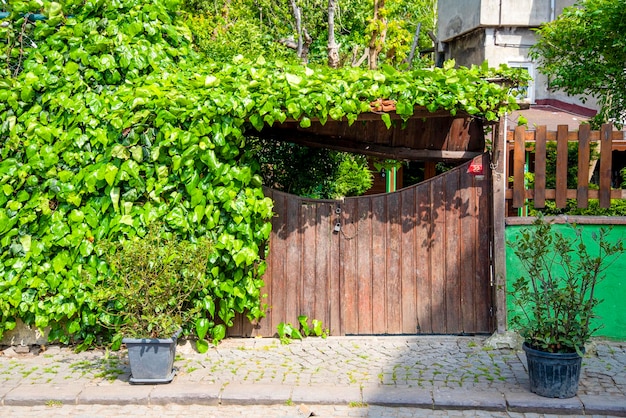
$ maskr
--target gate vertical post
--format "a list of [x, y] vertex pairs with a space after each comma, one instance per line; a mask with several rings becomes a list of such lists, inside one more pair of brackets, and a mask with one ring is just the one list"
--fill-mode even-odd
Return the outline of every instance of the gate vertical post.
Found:
[[493, 246], [492, 251], [492, 285], [494, 289], [495, 301], [495, 307], [496, 333], [505, 333], [507, 326], [506, 287], [506, 258], [505, 235], [506, 200], [506, 188], [507, 170], [506, 166], [508, 150], [506, 140], [506, 125], [498, 123], [493, 131], [495, 135], [493, 143], [491, 166], [492, 174], [492, 237]]

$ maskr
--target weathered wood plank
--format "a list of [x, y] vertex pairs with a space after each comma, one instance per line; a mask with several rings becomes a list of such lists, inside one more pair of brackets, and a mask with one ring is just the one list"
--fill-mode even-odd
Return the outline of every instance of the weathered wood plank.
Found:
[[602, 208], [610, 208], [611, 190], [612, 153], [611, 138], [612, 125], [608, 124], [604, 124], [601, 128], [601, 142], [600, 169], [599, 206]]
[[518, 208], [523, 207], [525, 203], [525, 178], [524, 174], [525, 160], [525, 145], [524, 140], [525, 130], [525, 126], [517, 126], [515, 132], [514, 165], [513, 163], [514, 172], [513, 207]]
[[270, 244], [270, 259], [266, 273], [265, 278], [266, 287], [263, 291], [268, 294], [268, 298], [267, 303], [270, 308], [267, 312], [266, 320], [261, 321], [263, 335], [273, 335], [277, 327], [280, 322], [286, 320], [285, 303], [287, 296], [286, 272], [285, 257], [287, 250], [287, 237], [290, 232], [286, 230], [287, 220], [287, 195], [277, 192], [273, 194], [275, 216], [272, 221], [273, 225]]
[[[467, 173], [460, 177], [459, 195], [461, 207], [459, 213], [459, 265], [459, 280], [458, 285], [460, 296], [459, 302], [461, 318], [459, 332], [476, 329], [476, 312], [477, 306], [476, 284], [477, 276], [476, 272], [478, 251], [478, 225], [477, 218], [479, 214], [478, 209], [478, 196], [475, 183], [488, 181], [485, 179], [477, 180], [475, 176]], [[483, 157], [483, 167], [485, 167], [485, 162]]]
[[341, 207], [342, 211], [342, 217], [340, 237], [340, 268], [342, 277], [341, 281], [343, 302], [342, 300], [342, 319], [344, 332], [347, 334], [358, 334], [358, 319], [359, 321], [357, 262], [356, 253], [356, 241], [353, 239], [345, 239], [344, 234], [349, 234], [355, 230], [357, 226], [356, 221], [356, 201], [351, 199], [344, 201]]
[[355, 199], [357, 202], [357, 219], [355, 219], [355, 226], [349, 231], [344, 231], [345, 234], [351, 234], [350, 239], [356, 240], [358, 279], [358, 298], [359, 320], [359, 334], [373, 334], [373, 307], [372, 282], [374, 279], [372, 272], [372, 242], [373, 238], [372, 233], [370, 199]]
[[431, 265], [432, 329], [432, 333], [446, 333], [446, 295], [445, 272], [447, 263], [445, 249], [446, 242], [445, 231], [445, 209], [446, 211], [444, 176], [438, 176], [433, 179], [432, 186], [432, 200], [433, 204], [432, 221], [431, 253], [432, 261]]
[[415, 263], [417, 262], [416, 245], [416, 230], [418, 226], [416, 222], [417, 213], [416, 195], [415, 197], [416, 188], [408, 188], [401, 191], [401, 216], [402, 238], [401, 269], [402, 304], [401, 308], [402, 312], [402, 334], [413, 334], [417, 332], [416, 282], [416, 270]]
[[400, 334], [402, 331], [402, 299], [401, 272], [401, 238], [402, 234], [401, 225], [401, 220], [400, 193], [397, 192], [386, 195], [387, 215], [387, 226], [389, 239], [386, 243], [387, 250], [386, 265], [387, 307], [387, 323], [388, 333], [393, 334]]
[[[332, 328], [331, 319], [331, 301], [330, 290], [331, 286], [330, 267], [330, 257], [333, 238], [332, 235], [332, 216], [334, 212], [334, 203], [325, 203], [317, 208], [316, 215], [314, 248], [315, 254], [315, 264], [314, 268], [315, 280], [315, 286], [311, 291], [315, 293], [314, 316], [309, 318], [321, 320], [324, 327]], [[313, 249], [309, 248], [309, 244], [305, 240], [305, 252], [314, 250]]]
[[318, 205], [306, 202], [302, 202], [300, 206], [300, 223], [299, 228], [302, 239], [302, 243], [300, 247], [302, 268], [302, 283], [298, 297], [300, 301], [298, 315], [305, 315], [310, 319], [321, 319], [315, 307], [317, 298], [324, 296], [319, 294], [319, 289], [316, 288], [316, 254], [318, 246], [314, 247], [308, 244], [317, 242], [317, 234], [321, 225], [317, 223], [318, 219], [317, 212], [323, 210], [325, 204]]
[[373, 322], [372, 325], [374, 334], [383, 334], [388, 333], [387, 324], [387, 310], [386, 306], [387, 302], [386, 271], [386, 243], [388, 239], [386, 225], [387, 220], [385, 195], [371, 196], [372, 214], [372, 297]]
[[577, 201], [577, 206], [580, 208], [584, 208], [588, 207], [588, 191], [590, 163], [590, 144], [589, 140], [590, 132], [590, 125], [586, 124], [580, 125], [578, 142], [579, 146], [578, 151]]
[[[496, 251], [492, 246], [493, 234], [495, 233], [492, 229], [492, 219], [488, 209], [491, 205], [492, 196], [490, 187], [491, 183], [490, 178], [493, 174], [487, 170], [485, 180], [479, 181], [475, 184], [476, 199], [477, 205], [477, 219], [476, 219], [478, 234], [477, 257], [474, 285], [475, 293], [478, 294], [475, 305], [477, 322], [473, 330], [478, 333], [489, 333], [493, 331], [494, 325], [494, 300], [497, 287], [491, 285], [492, 275], [491, 266], [489, 262], [492, 257], [491, 251]], [[486, 155], [484, 157], [484, 164], [488, 164], [488, 159]], [[506, 318], [506, 314], [502, 311], [502, 315]]]
[[535, 207], [540, 208], [545, 207], [546, 170], [546, 126], [538, 126], [536, 133], [535, 160], [535, 197], [534, 201]]
[[330, 322], [325, 326], [328, 326], [332, 335], [345, 335], [345, 332], [342, 321], [341, 273], [340, 264], [340, 234], [334, 232], [334, 224], [337, 218], [336, 210], [341, 207], [338, 202], [333, 202], [331, 213], [329, 216], [329, 222], [327, 231], [329, 242], [329, 248], [327, 257], [328, 261], [328, 275], [330, 282], [328, 286], [329, 290], [330, 316]]
[[431, 212], [432, 208], [431, 200], [432, 194], [432, 179], [416, 187], [417, 202], [416, 221], [416, 256], [415, 258], [416, 266], [417, 323], [418, 333], [423, 333], [427, 334], [432, 333], [432, 303], [431, 260], [432, 218]]
[[568, 142], [567, 138], [568, 132], [568, 125], [559, 125], [557, 128], [557, 134], [556, 179], [556, 205], [558, 208], [562, 208], [566, 207], [567, 201], [567, 197], [568, 157]]
[[[445, 260], [445, 291], [446, 333], [458, 333], [462, 331], [461, 306], [460, 271], [461, 257], [460, 248], [460, 240], [464, 238], [460, 229], [460, 224], [462, 204], [459, 194], [460, 180], [461, 170], [455, 170], [446, 176], [445, 187]], [[463, 173], [464, 177], [470, 174]]]
[[303, 273], [302, 270], [302, 234], [298, 233], [302, 219], [301, 211], [302, 203], [300, 199], [291, 199], [287, 198], [286, 213], [287, 220], [286, 225], [287, 230], [286, 245], [285, 267], [283, 280], [285, 284], [285, 291], [287, 296], [284, 300], [284, 318], [281, 322], [286, 322], [294, 324], [298, 324], [298, 317], [301, 313], [301, 294]]

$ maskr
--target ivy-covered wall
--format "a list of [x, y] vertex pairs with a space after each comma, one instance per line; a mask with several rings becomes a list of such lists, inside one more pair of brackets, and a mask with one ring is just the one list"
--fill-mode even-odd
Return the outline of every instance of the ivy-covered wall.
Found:
[[[606, 270], [606, 277], [597, 287], [597, 297], [602, 301], [596, 310], [597, 317], [594, 321], [595, 325], [603, 326], [594, 336], [599, 337], [605, 337], [618, 340], [626, 341], [626, 273], [626, 256], [622, 255]], [[515, 308], [512, 302], [512, 282], [525, 273], [518, 259], [513, 252], [508, 244], [506, 251], [507, 291], [507, 301], [508, 319]], [[606, 229], [607, 225], [586, 224], [577, 226], [583, 228], [583, 236], [587, 238], [585, 242], [592, 253], [597, 250], [597, 246], [591, 237], [602, 227]], [[626, 225], [614, 225], [611, 230], [610, 241], [626, 240]], [[521, 229], [533, 226], [521, 225], [507, 225], [505, 234], [507, 242], [515, 239]], [[574, 237], [570, 226], [566, 224], [554, 224], [554, 229], [569, 237]]]
[[[393, 99], [399, 116], [410, 118], [417, 106], [435, 111], [464, 112], [493, 122], [503, 112], [518, 108], [509, 86], [489, 81], [495, 79], [524, 80], [520, 72], [487, 67], [457, 68], [451, 61], [442, 68], [405, 71], [385, 65], [378, 72], [349, 67], [337, 70], [267, 61], [261, 56], [249, 60], [239, 55], [229, 62], [212, 62], [196, 53], [190, 32], [180, 13], [179, 0], [77, 0], [35, 2], [15, 0], [7, 3], [0, 31], [0, 337], [20, 320], [39, 329], [49, 328], [52, 341], [79, 342], [85, 346], [106, 342], [110, 336], [94, 288], [101, 287], [104, 277], [113, 275], [99, 245], [110, 240], [121, 242], [143, 236], [154, 221], [164, 224], [170, 236], [195, 242], [207, 236], [215, 244], [208, 269], [191, 301], [202, 306], [194, 328], [208, 328], [213, 341], [223, 338], [236, 313], [246, 313], [252, 319], [263, 315], [262, 293], [265, 251], [271, 230], [272, 202], [263, 195], [260, 165], [247, 144], [247, 137], [267, 125], [294, 119], [305, 129], [314, 121], [343, 120], [353, 123], [378, 98]], [[379, 115], [388, 128], [394, 123], [386, 112]], [[45, 19], [31, 19], [32, 13], [40, 13]]]

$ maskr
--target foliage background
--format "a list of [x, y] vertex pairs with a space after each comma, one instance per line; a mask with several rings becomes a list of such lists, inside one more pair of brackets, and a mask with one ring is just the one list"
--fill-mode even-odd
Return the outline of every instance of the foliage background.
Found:
[[[462, 111], [489, 120], [516, 105], [507, 88], [485, 80], [499, 74], [520, 77], [507, 69], [493, 70], [486, 66], [455, 69], [453, 61], [435, 70], [417, 69], [405, 73], [387, 65], [376, 71], [348, 68], [336, 70], [237, 57], [225, 62], [210, 61], [195, 52], [177, 0], [67, 0], [62, 3], [43, 1], [11, 1], [9, 17], [0, 29], [0, 334], [14, 327], [18, 318], [39, 328], [51, 327], [50, 338], [64, 343], [79, 342], [82, 347], [109, 341], [112, 331], [102, 327], [102, 311], [92, 291], [111, 272], [97, 245], [104, 240], [121, 241], [144, 235], [152, 222], [162, 222], [172, 236], [194, 242], [206, 235], [216, 246], [202, 288], [193, 298], [202, 309], [195, 321], [215, 342], [223, 338], [236, 313], [246, 313], [252, 320], [263, 315], [262, 295], [264, 260], [271, 228], [272, 202], [263, 195], [259, 164], [247, 143], [246, 133], [293, 117], [305, 129], [312, 120], [345, 119], [352, 122], [380, 96], [396, 100], [398, 115], [409, 117], [417, 105], [435, 110]], [[35, 9], [48, 19], [33, 23], [28, 13]], [[388, 127], [392, 125], [388, 114], [380, 115]]]
[[626, 58], [626, 41], [623, 35], [626, 31], [626, 0], [581, 0], [574, 6], [566, 9], [553, 21], [545, 24], [538, 30], [539, 40], [531, 50], [531, 56], [539, 62], [541, 72], [549, 76], [551, 88], [561, 89], [569, 94], [593, 97], [599, 99], [601, 110], [594, 119], [596, 129], [601, 123], [610, 121], [621, 127], [626, 117], [626, 74], [623, 69]]

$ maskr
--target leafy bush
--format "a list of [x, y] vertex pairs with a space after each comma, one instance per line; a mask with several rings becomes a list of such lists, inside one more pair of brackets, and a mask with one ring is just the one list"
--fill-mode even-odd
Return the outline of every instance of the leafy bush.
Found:
[[[577, 352], [581, 354], [585, 344], [596, 330], [591, 327], [590, 321], [599, 302], [595, 294], [596, 286], [604, 277], [603, 273], [624, 251], [622, 240], [612, 244], [607, 240], [608, 230], [602, 229], [589, 240], [579, 227], [573, 226], [573, 237], [552, 229], [552, 224], [539, 217], [531, 227], [521, 230], [517, 239], [508, 243], [520, 261], [525, 271], [514, 281], [511, 294], [514, 304], [520, 310], [512, 316], [512, 325], [520, 330], [527, 343], [534, 349], [551, 352]], [[590, 248], [592, 240], [595, 248]]]
[[[256, 163], [245, 158], [243, 151], [242, 119], [231, 116], [233, 101], [228, 107], [228, 97], [209, 88], [215, 80], [208, 69], [203, 76], [194, 73], [196, 60], [190, 44], [189, 31], [178, 21], [175, 1], [111, 1], [66, 2], [73, 17], [51, 2], [43, 12], [50, 19], [30, 23], [20, 2], [12, 2], [13, 11], [0, 34], [2, 53], [12, 56], [0, 72], [0, 239], [3, 248], [0, 257], [0, 331], [14, 327], [16, 317], [39, 328], [51, 326], [50, 339], [66, 342], [77, 340], [88, 346], [100, 337], [107, 341], [111, 334], [97, 322], [102, 312], [91, 289], [108, 275], [108, 264], [93, 248], [103, 241], [143, 236], [148, 225], [159, 220], [178, 237], [193, 242], [206, 235], [215, 245], [204, 287], [195, 295], [203, 308], [198, 317], [229, 325], [236, 312], [247, 312], [253, 319], [263, 315], [260, 304], [264, 253], [263, 249], [269, 237], [272, 202], [264, 196], [255, 175]], [[22, 47], [14, 41], [25, 31], [33, 40]], [[216, 341], [224, 337], [224, 330], [216, 326], [210, 334]]]
[[[105, 242], [99, 249], [112, 270], [99, 284], [95, 289], [95, 297], [103, 308], [103, 313], [99, 319], [104, 326], [114, 329], [117, 333], [114, 342], [119, 342], [122, 337], [135, 338], [169, 338], [180, 329], [184, 327], [189, 329], [189, 322], [195, 322], [202, 309], [202, 303], [193, 299], [206, 284], [206, 272], [209, 256], [213, 250], [212, 243], [204, 237], [194, 244], [186, 240], [180, 240], [170, 232], [164, 231], [159, 223], [150, 225], [145, 236], [131, 239], [121, 242]], [[203, 341], [198, 347], [206, 347]]]

